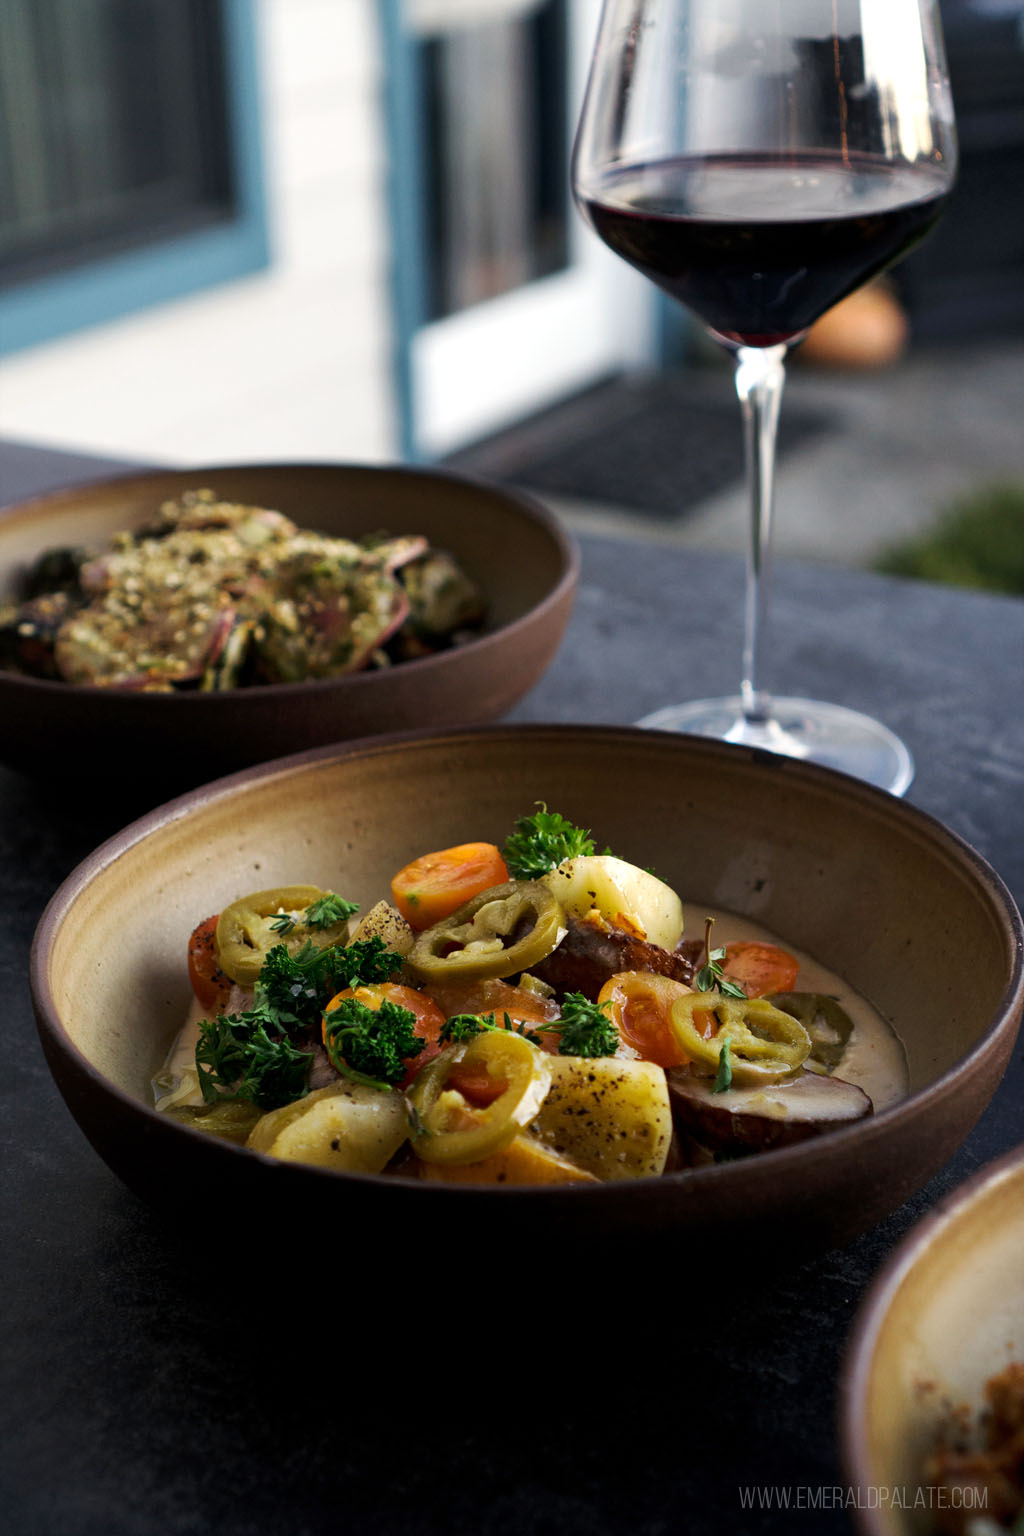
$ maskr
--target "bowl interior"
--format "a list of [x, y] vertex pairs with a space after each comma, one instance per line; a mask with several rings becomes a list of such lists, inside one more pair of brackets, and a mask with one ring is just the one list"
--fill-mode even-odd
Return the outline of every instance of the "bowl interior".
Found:
[[914, 1495], [924, 1482], [924, 1464], [944, 1433], [958, 1422], [976, 1424], [986, 1380], [1013, 1360], [1024, 1360], [1024, 1153], [1019, 1152], [980, 1175], [912, 1233], [864, 1304], [862, 1329], [853, 1363], [844, 1430], [853, 1478], [867, 1488], [910, 1490], [901, 1507], [868, 1509], [864, 1528], [881, 1536], [905, 1536], [934, 1529], [926, 1501], [918, 1505]]
[[390, 874], [425, 850], [479, 838], [501, 843], [515, 819], [543, 799], [635, 864], [652, 867], [685, 897], [745, 914], [837, 970], [881, 1011], [904, 1041], [914, 1090], [950, 1071], [990, 1031], [994, 1019], [1019, 1010], [1018, 920], [996, 877], [956, 839], [903, 804], [835, 775], [694, 739], [627, 730], [532, 727], [496, 728], [353, 745], [270, 766], [195, 793], [146, 818], [104, 847], [70, 879], [44, 924], [37, 980], [60, 1033], [119, 1089], [145, 1102], [150, 1072], [181, 1022], [189, 994], [184, 959], [187, 936], [198, 921], [249, 890], [312, 881], [367, 906], [387, 893]]

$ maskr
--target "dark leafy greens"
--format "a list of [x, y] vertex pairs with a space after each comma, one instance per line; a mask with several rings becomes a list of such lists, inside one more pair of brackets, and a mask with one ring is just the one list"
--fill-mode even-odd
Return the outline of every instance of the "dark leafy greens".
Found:
[[[362, 983], [385, 982], [402, 965], [402, 956], [389, 950], [379, 936], [342, 946], [317, 947], [309, 940], [293, 955], [283, 943], [268, 950], [255, 987], [253, 1009], [234, 1015], [222, 1015], [200, 1022], [196, 1061], [204, 1102], [213, 1103], [220, 1099], [247, 1100], [267, 1111], [305, 1096], [314, 1046], [326, 1006], [338, 992]], [[390, 1014], [377, 1027], [384, 1038], [391, 1027]], [[366, 1043], [359, 1047], [363, 1061], [371, 1059]], [[382, 1072], [368, 1075], [390, 1081]], [[423, 1047], [413, 1046], [408, 1055]]]

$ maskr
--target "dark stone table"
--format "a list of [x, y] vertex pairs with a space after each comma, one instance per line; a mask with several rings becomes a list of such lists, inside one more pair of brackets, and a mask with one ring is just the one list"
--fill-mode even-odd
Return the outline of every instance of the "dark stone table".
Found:
[[[508, 1298], [500, 1274], [477, 1272], [467, 1233], [464, 1286], [454, 1296], [432, 1285], [430, 1254], [410, 1253], [407, 1296], [339, 1300], [333, 1277], [308, 1271], [297, 1232], [291, 1284], [207, 1266], [114, 1178], [88, 1147], [51, 1082], [36, 1039], [27, 986], [28, 946], [46, 899], [79, 860], [148, 804], [77, 802], [0, 768], [0, 953], [4, 1047], [2, 1143], [3, 1471], [0, 1506], [16, 1536], [232, 1536], [372, 1532], [384, 1536], [705, 1536], [709, 1533], [847, 1533], [854, 1527], [843, 1504], [836, 1432], [836, 1371], [859, 1299], [884, 1258], [917, 1218], [965, 1177], [1024, 1137], [1024, 1052], [1019, 1044], [999, 1093], [955, 1159], [885, 1223], [849, 1246], [774, 1279], [752, 1272], [729, 1300], [710, 1286], [683, 1300], [674, 1276], [638, 1268], [626, 1286], [594, 1273], [573, 1297], [553, 1294], [539, 1255], [534, 1289]], [[777, 680], [785, 690], [872, 710], [905, 738], [918, 764], [909, 798], [974, 844], [1024, 904], [1024, 602], [835, 570], [781, 566], [775, 585]], [[515, 719], [624, 723], [677, 698], [732, 690], [738, 670], [742, 572], [738, 560], [586, 536], [578, 603], [563, 647], [548, 675], [515, 712]], [[0, 444], [0, 502], [108, 470], [102, 463]], [[639, 1319], [655, 1329], [653, 1353], [634, 1346]], [[779, 1510], [785, 1494], [817, 1508]], [[706, 1256], [692, 1255], [698, 1281]]]

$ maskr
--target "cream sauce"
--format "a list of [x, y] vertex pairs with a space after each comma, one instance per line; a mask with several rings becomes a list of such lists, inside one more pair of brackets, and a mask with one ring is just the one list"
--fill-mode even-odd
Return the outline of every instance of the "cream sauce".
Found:
[[734, 941], [754, 940], [776, 944], [798, 959], [800, 969], [794, 990], [833, 996], [848, 1013], [854, 1028], [834, 1076], [858, 1085], [870, 1097], [876, 1113], [905, 1097], [909, 1090], [909, 1074], [904, 1048], [895, 1032], [868, 1001], [837, 974], [782, 937], [736, 914], [684, 902], [684, 933], [688, 939], [702, 937], [706, 917], [715, 918], [711, 944], [716, 948]]

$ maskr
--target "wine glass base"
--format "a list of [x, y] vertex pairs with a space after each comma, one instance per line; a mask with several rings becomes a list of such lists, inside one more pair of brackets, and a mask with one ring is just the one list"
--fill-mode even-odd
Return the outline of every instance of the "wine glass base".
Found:
[[761, 722], [745, 719], [739, 696], [719, 699], [704, 699], [661, 709], [636, 722], [643, 727], [708, 737], [754, 747], [820, 764], [849, 774], [901, 797], [914, 779], [914, 765], [910, 753], [900, 739], [877, 720], [842, 706], [797, 698], [772, 698], [772, 717]]

